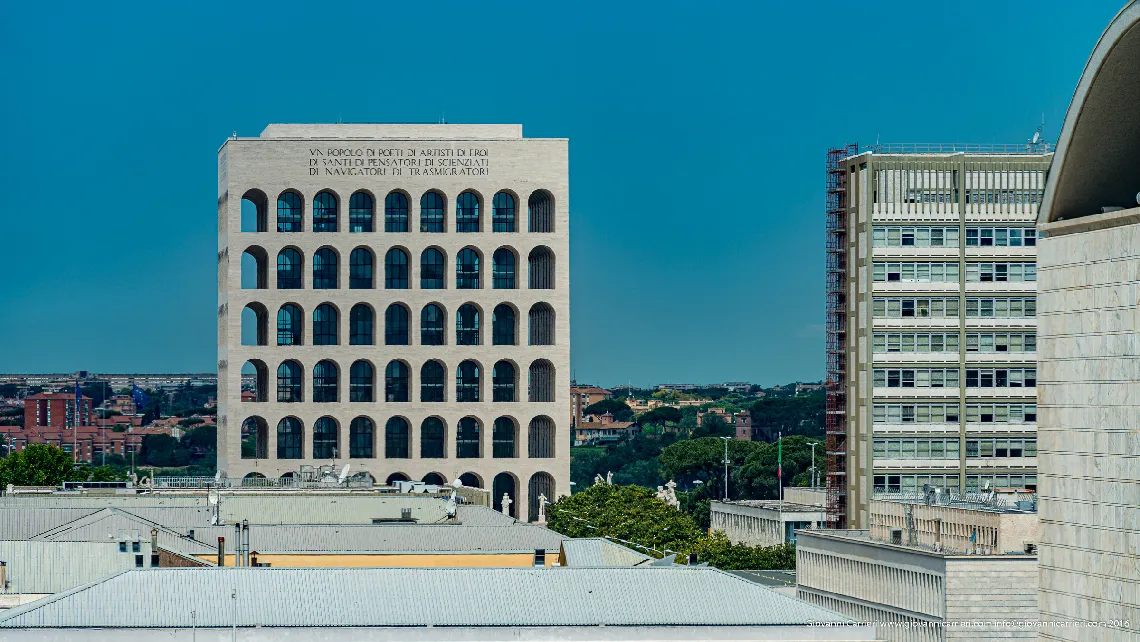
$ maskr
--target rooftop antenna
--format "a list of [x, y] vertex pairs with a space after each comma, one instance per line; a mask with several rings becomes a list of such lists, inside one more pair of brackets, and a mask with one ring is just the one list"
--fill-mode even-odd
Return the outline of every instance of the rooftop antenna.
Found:
[[350, 468], [350, 464], [346, 463], [342, 469], [339, 475], [338, 480], [338, 485], [344, 485], [348, 477]]

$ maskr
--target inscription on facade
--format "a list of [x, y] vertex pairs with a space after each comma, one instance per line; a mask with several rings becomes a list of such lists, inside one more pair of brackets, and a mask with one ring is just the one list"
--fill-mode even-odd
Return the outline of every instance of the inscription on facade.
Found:
[[415, 147], [315, 147], [310, 149], [308, 168], [310, 176], [490, 176], [490, 153], [487, 148]]

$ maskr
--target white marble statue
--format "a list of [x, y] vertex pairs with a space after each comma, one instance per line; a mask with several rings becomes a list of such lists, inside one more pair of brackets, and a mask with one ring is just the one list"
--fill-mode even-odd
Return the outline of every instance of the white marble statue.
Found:
[[594, 479], [594, 485], [596, 486], [601, 485], [606, 482], [605, 481], [600, 474], [596, 474], [596, 475]]
[[538, 523], [542, 524], [546, 523], [546, 512], [545, 506], [548, 498], [543, 494], [539, 494], [538, 499], [539, 510], [538, 515]]
[[664, 492], [665, 497], [662, 498], [666, 503], [676, 509], [679, 509], [680, 503], [676, 495], [675, 490], [677, 485], [675, 481], [671, 480], [665, 485], [666, 489]]
[[606, 477], [606, 484], [609, 485], [613, 485], [613, 475], [612, 471], [608, 471]]
[[510, 497], [508, 493], [504, 493], [501, 502], [501, 512], [505, 515], [509, 515], [509, 508], [513, 501]]

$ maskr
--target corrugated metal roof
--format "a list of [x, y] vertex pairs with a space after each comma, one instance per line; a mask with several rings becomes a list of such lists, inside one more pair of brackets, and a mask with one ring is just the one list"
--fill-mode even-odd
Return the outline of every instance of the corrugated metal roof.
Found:
[[7, 540], [16, 540], [29, 539], [39, 534], [98, 511], [98, 508], [32, 508], [22, 509], [0, 508], [0, 539]]
[[[804, 625], [810, 622], [849, 622], [847, 618], [717, 570], [679, 567], [600, 568], [326, 569], [188, 568], [127, 571], [106, 580], [12, 610], [0, 618], [0, 628], [72, 627], [125, 628], [253, 627], [488, 626], [737, 626]], [[145, 607], [124, 608], [124, 596], [146, 596]], [[475, 596], [500, 596], [496, 599], [479, 599]]]
[[562, 542], [562, 550], [565, 555], [567, 566], [580, 567], [625, 566], [632, 566], [654, 559], [649, 556], [603, 538], [582, 538], [578, 539], [567, 539]]
[[117, 542], [56, 542], [36, 540], [32, 541], [0, 541], [0, 560], [6, 563], [7, 580], [9, 584], [6, 590], [0, 585], [0, 594], [43, 594], [58, 593], [102, 579], [125, 570], [135, 569], [136, 555], [142, 555], [146, 566], [150, 563], [150, 539], [140, 544], [140, 553], [134, 553], [129, 545], [126, 552], [119, 552]]

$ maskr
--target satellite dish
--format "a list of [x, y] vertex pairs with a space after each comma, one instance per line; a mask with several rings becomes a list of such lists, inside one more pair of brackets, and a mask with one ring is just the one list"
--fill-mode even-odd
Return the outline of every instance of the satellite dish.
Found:
[[350, 468], [350, 464], [346, 463], [343, 467], [339, 475], [338, 482], [340, 484], [344, 484], [348, 477]]
[[218, 504], [219, 496], [216, 490], [211, 489], [208, 494], [208, 501], [209, 505], [214, 506]]
[[1041, 134], [1039, 131], [1034, 133], [1032, 140], [1032, 144], [1037, 144], [1040, 140]]
[[463, 485], [462, 481], [458, 478], [456, 478], [451, 484], [452, 487], [456, 489], [463, 487]]

